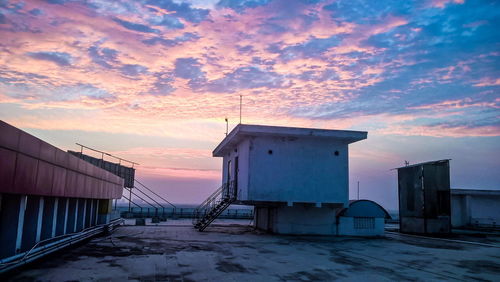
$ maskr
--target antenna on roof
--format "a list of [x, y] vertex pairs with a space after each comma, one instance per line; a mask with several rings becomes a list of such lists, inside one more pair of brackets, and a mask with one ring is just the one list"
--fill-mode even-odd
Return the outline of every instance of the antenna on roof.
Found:
[[242, 95], [240, 95], [240, 110], [239, 114], [240, 112], [239, 119], [239, 124], [241, 124], [242, 120]]
[[404, 160], [405, 166], [409, 166], [409, 162], [406, 160], [405, 161]]
[[225, 120], [226, 124], [226, 130], [225, 134], [227, 137], [228, 133], [228, 119], [226, 116]]

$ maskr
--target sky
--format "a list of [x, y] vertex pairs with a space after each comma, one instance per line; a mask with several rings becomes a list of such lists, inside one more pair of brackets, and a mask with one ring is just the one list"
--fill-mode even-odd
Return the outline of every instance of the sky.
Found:
[[225, 135], [227, 116], [231, 130], [239, 121], [239, 101], [242, 94], [242, 123], [368, 131], [368, 139], [350, 145], [350, 198], [356, 198], [357, 182], [360, 181], [360, 197], [377, 201], [388, 209], [397, 209], [397, 173], [391, 168], [431, 160], [451, 158], [451, 188], [486, 189], [500, 190], [500, 2], [467, 0], [371, 1], [310, 1], [224, 0], [219, 1], [143, 0], [74, 0], [20, 1], [0, 0], [0, 119], [63, 149], [77, 149], [76, 142], [138, 162], [137, 178], [175, 203], [199, 203], [221, 184], [221, 159], [212, 157], [211, 152]]

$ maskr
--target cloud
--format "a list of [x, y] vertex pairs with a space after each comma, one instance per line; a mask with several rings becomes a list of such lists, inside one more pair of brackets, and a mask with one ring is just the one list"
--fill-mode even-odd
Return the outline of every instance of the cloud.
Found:
[[118, 51], [114, 49], [108, 48], [100, 48], [99, 46], [95, 45], [91, 46], [88, 50], [89, 55], [94, 63], [109, 69], [113, 68], [112, 64], [114, 64], [118, 63], [117, 59], [118, 53]]
[[147, 73], [148, 69], [145, 67], [141, 65], [135, 64], [126, 64], [120, 67], [120, 71], [125, 75], [130, 76], [136, 76], [141, 75]]
[[292, 60], [304, 58], [308, 58], [317, 57], [321, 56], [324, 52], [333, 47], [337, 46], [341, 43], [341, 39], [337, 36], [333, 36], [328, 38], [323, 39], [313, 38], [308, 41], [307, 42], [291, 46], [288, 46], [282, 49], [276, 50], [272, 50], [276, 53], [279, 53], [282, 60]]
[[165, 14], [165, 15], [158, 17], [154, 17], [149, 20], [150, 23], [157, 26], [164, 26], [170, 29], [182, 29], [185, 27], [183, 23], [176, 17], [169, 14]]
[[34, 16], [36, 16], [43, 15], [43, 11], [40, 9], [35, 8], [35, 9], [30, 10], [29, 13]]
[[[3, 40], [0, 50], [9, 59], [2, 64], [4, 73], [0, 73], [0, 91], [24, 107], [56, 107], [99, 111], [118, 120], [133, 113], [142, 125], [158, 118], [175, 121], [183, 119], [219, 120], [222, 113], [231, 113], [235, 108], [227, 102], [227, 96], [237, 92], [245, 97], [247, 122], [328, 126], [332, 124], [378, 130], [402, 128], [445, 127], [438, 122], [455, 122], [449, 116], [460, 115], [473, 125], [492, 118], [490, 111], [498, 103], [491, 94], [483, 95], [484, 91], [498, 92], [497, 78], [500, 55], [497, 51], [498, 40], [496, 4], [467, 1], [460, 5], [448, 3], [442, 10], [419, 3], [395, 1], [380, 2], [366, 1], [222, 1], [211, 10], [177, 1], [124, 1], [117, 2], [97, 1], [81, 2], [71, 1], [57, 5], [27, 3], [2, 11], [9, 22], [0, 31]], [[50, 94], [73, 87], [80, 93], [94, 93], [87, 83], [111, 95], [105, 102], [90, 95], [81, 95], [79, 99], [60, 101]], [[29, 12], [37, 9], [43, 11], [43, 16], [34, 16]], [[26, 65], [26, 58], [38, 59], [35, 64]], [[436, 121], [425, 119], [438, 113]], [[58, 65], [72, 68], [54, 68]]]
[[40, 52], [31, 52], [27, 53], [27, 55], [35, 59], [53, 62], [62, 67], [69, 66], [72, 64], [72, 60], [73, 60], [71, 55], [65, 52], [59, 52], [44, 51]]
[[152, 0], [147, 2], [149, 5], [158, 7], [164, 9], [168, 11], [174, 12], [173, 15], [181, 18], [189, 22], [195, 23], [199, 23], [204, 20], [205, 20], [209, 13], [209, 10], [206, 9], [194, 8], [189, 4], [184, 2], [180, 3], [170, 0]]
[[175, 62], [175, 67], [174, 72], [176, 76], [185, 79], [189, 79], [193, 80], [197, 79], [201, 79], [205, 76], [204, 75], [201, 69], [201, 65], [196, 58], [178, 58]]
[[174, 91], [176, 90], [176, 88], [172, 86], [173, 78], [171, 73], [160, 72], [155, 74], [156, 80], [153, 84], [151, 88], [150, 88], [145, 92], [142, 94], [147, 94], [155, 96], [166, 96], [170, 94]]
[[258, 7], [267, 5], [270, 1], [271, 0], [220, 0], [216, 5], [217, 8], [229, 8], [234, 10], [240, 13], [245, 11], [245, 9]]
[[264, 87], [265, 88], [278, 88], [286, 86], [287, 81], [284, 77], [274, 72], [265, 71], [255, 67], [241, 67], [226, 75], [224, 77], [207, 83], [207, 90], [215, 92], [234, 92], [243, 89], [252, 89]]
[[167, 39], [160, 37], [155, 37], [141, 41], [145, 44], [148, 45], [153, 45], [160, 44], [167, 47], [172, 47], [178, 45], [179, 45], [185, 42], [194, 41], [200, 38], [196, 33], [187, 32], [183, 34], [174, 38], [175, 39]]
[[120, 18], [116, 18], [112, 20], [114, 21], [122, 26], [127, 29], [144, 33], [157, 33], [160, 31], [143, 24], [135, 23], [119, 19]]
[[447, 5], [452, 4], [462, 4], [466, 1], [464, 0], [430, 0], [428, 3], [429, 6], [434, 7], [441, 8], [441, 9], [446, 7]]
[[473, 85], [473, 86], [478, 87], [495, 86], [500, 86], [500, 78], [496, 78], [484, 77], [486, 78], [481, 78], [478, 82]]

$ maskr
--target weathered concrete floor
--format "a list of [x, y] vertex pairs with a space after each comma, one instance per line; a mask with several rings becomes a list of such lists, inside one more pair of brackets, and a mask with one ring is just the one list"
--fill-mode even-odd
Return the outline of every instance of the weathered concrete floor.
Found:
[[181, 220], [177, 226], [172, 220], [169, 225], [140, 227], [132, 226], [119, 227], [110, 237], [95, 238], [88, 243], [75, 249], [69, 250], [60, 255], [36, 264], [10, 278], [14, 280], [64, 281], [70, 280], [87, 281], [122, 281], [126, 280], [157, 281], [307, 281], [315, 280], [374, 281], [414, 280], [418, 281], [441, 280], [486, 280], [497, 281], [500, 276], [500, 248], [439, 241], [431, 239], [407, 238], [396, 236], [373, 239], [360, 238], [302, 237], [261, 234], [248, 227], [233, 224], [219, 225], [207, 228], [206, 232], [198, 232]]

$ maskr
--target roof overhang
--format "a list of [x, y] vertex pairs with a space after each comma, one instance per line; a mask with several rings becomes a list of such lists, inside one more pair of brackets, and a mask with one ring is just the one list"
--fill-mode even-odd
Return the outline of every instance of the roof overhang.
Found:
[[441, 160], [431, 161], [414, 164], [401, 167], [391, 169], [394, 170], [398, 169], [396, 170], [402, 169], [419, 166], [426, 165], [430, 165], [441, 164], [449, 162], [452, 159], [443, 159]]
[[213, 151], [213, 157], [222, 157], [244, 139], [250, 136], [265, 136], [288, 137], [305, 137], [312, 138], [333, 139], [338, 140], [347, 144], [366, 139], [367, 137], [367, 132], [363, 131], [337, 130], [318, 129], [310, 128], [285, 127], [257, 125], [239, 124], [231, 131]]

